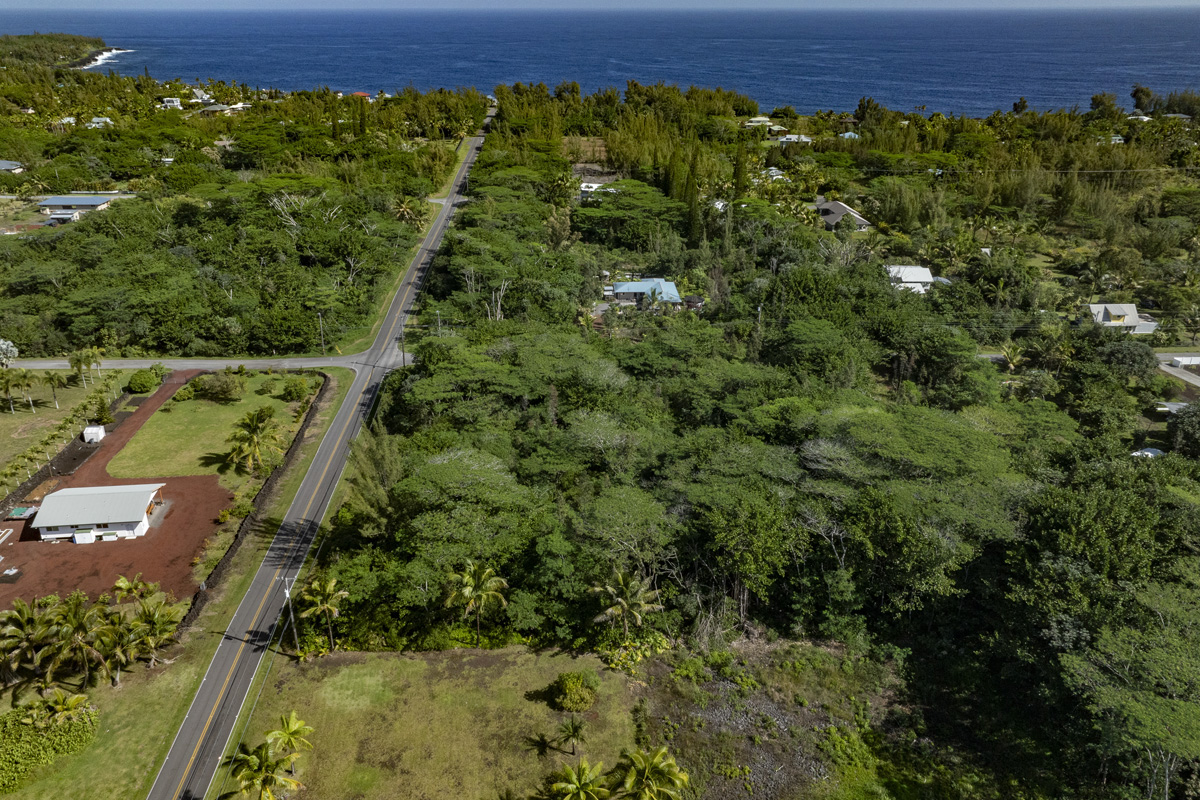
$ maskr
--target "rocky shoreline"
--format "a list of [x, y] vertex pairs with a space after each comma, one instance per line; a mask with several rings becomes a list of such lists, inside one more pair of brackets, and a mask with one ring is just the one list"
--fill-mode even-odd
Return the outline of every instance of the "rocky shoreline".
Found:
[[68, 63], [66, 66], [73, 69], [86, 69], [100, 65], [122, 53], [133, 52], [130, 50], [114, 47], [106, 47], [92, 52], [85, 57]]

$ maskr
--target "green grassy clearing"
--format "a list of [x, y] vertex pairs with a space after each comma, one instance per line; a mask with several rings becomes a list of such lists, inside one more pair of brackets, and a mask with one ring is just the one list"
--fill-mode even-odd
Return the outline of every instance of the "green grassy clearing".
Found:
[[13, 413], [11, 413], [7, 399], [0, 394], [0, 464], [4, 464], [37, 442], [69, 415], [72, 409], [92, 391], [92, 384], [89, 380], [86, 390], [72, 372], [65, 370], [31, 370], [37, 378], [42, 378], [48, 371], [70, 376], [71, 382], [66, 388], [57, 390], [59, 408], [55, 408], [53, 394], [48, 387], [37, 383], [31, 391], [36, 411], [32, 411], [19, 392], [13, 394]]
[[[276, 395], [281, 389], [286, 376], [259, 373], [247, 379], [247, 392], [235, 403], [219, 403], [199, 398], [179, 403], [170, 402], [151, 416], [129, 443], [109, 464], [108, 471], [113, 477], [128, 478], [218, 474], [222, 485], [234, 491], [240, 490], [253, 480], [253, 476], [236, 470], [223, 461], [228, 448], [226, 441], [236, 422], [247, 413], [263, 406], [273, 407], [288, 442], [300, 425], [294, 418], [298, 404], [281, 401]], [[316, 383], [313, 377], [307, 376], [311, 387]], [[258, 392], [270, 388], [268, 395]]]
[[349, 369], [329, 369], [339, 384], [330, 404], [315, 419], [300, 458], [286, 476], [267, 511], [261, 534], [246, 541], [238, 552], [226, 583], [218, 588], [194, 628], [171, 656], [175, 662], [149, 671], [143, 664], [124, 673], [120, 690], [102, 685], [89, 692], [93, 703], [100, 711], [100, 724], [96, 741], [83, 752], [61, 759], [40, 771], [14, 796], [26, 800], [60, 800], [65, 797], [114, 800], [146, 796], [227, 625], [264, 556], [277, 527], [312, 462], [320, 442], [347, 393], [352, 375]]
[[[542, 733], [553, 738], [559, 723], [571, 715], [551, 710], [544, 701], [526, 696], [546, 688], [560, 672], [602, 667], [597, 658], [532, 652], [523, 647], [492, 651], [460, 650], [431, 654], [339, 653], [303, 664], [277, 656], [246, 731], [246, 740], [254, 745], [292, 709], [314, 728], [313, 751], [302, 754], [296, 770], [308, 796], [327, 798], [455, 797], [492, 800], [506, 788], [522, 794], [533, 789], [546, 772], [578, 758], [554, 749], [541, 758], [526, 746], [525, 739]], [[629, 682], [620, 673], [600, 672], [603, 683], [597, 705], [581, 716], [588, 722], [588, 739], [578, 754], [613, 766], [622, 748], [633, 745], [632, 694]], [[208, 797], [217, 798], [226, 771], [222, 770]]]

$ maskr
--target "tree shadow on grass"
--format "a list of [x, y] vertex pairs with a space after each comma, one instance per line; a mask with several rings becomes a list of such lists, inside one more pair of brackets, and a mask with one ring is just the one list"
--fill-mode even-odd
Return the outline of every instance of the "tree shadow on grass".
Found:
[[524, 695], [525, 699], [532, 702], [544, 703], [554, 709], [554, 699], [556, 695], [553, 683], [541, 689], [534, 689], [527, 691]]
[[539, 734], [525, 737], [523, 741], [525, 748], [534, 753], [540, 758], [544, 758], [552, 751], [562, 752], [544, 732]]
[[228, 463], [228, 453], [209, 452], [200, 457], [199, 462], [202, 467], [207, 468], [216, 468], [219, 475], [224, 475], [233, 470], [239, 469], [236, 465]]

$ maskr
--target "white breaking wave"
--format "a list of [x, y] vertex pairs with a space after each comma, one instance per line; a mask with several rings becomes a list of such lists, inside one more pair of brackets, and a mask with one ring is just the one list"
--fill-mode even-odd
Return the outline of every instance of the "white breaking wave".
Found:
[[100, 54], [86, 64], [78, 68], [81, 69], [90, 69], [99, 66], [116, 59], [122, 54], [135, 51], [131, 49], [127, 49], [113, 48]]

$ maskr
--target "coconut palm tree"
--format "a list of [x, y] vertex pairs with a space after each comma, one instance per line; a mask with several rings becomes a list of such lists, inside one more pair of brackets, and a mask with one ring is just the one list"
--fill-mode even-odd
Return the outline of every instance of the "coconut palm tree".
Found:
[[52, 626], [57, 643], [54, 662], [65, 665], [80, 674], [84, 686], [90, 685], [96, 673], [107, 673], [107, 661], [102, 650], [102, 635], [109, 623], [101, 607], [93, 604], [80, 592], [75, 592], [54, 609]]
[[560, 723], [558, 730], [558, 744], [571, 746], [571, 756], [576, 755], [577, 745], [586, 744], [586, 722], [573, 714], [570, 718]]
[[31, 371], [26, 369], [14, 369], [10, 371], [12, 376], [10, 380], [12, 388], [19, 389], [27, 400], [31, 408], [31, 412], [36, 413], [32, 398], [31, 391], [36, 382], [35, 377]]
[[298, 788], [302, 785], [292, 777], [281, 773], [284, 766], [289, 765], [296, 757], [295, 752], [277, 759], [272, 758], [269, 744], [265, 742], [252, 749], [244, 743], [239, 745], [239, 751], [229, 758], [232, 777], [239, 783], [239, 793], [246, 797], [257, 795], [258, 800], [277, 800], [276, 790]]
[[110, 624], [100, 633], [100, 649], [106, 661], [107, 672], [111, 675], [113, 688], [120, 688], [121, 669], [136, 660], [143, 653], [142, 638], [142, 629], [136, 624], [129, 623], [117, 612], [110, 617]]
[[323, 581], [315, 580], [309, 584], [301, 594], [301, 601], [308, 607], [299, 614], [303, 619], [319, 614], [325, 617], [327, 624], [327, 629], [331, 652], [335, 647], [332, 629], [332, 619], [338, 616], [339, 611], [337, 604], [340, 599], [348, 596], [349, 592], [336, 589], [337, 578], [328, 578]]
[[591, 592], [608, 596], [604, 599], [608, 606], [593, 621], [600, 622], [620, 619], [623, 627], [623, 634], [626, 641], [629, 637], [629, 623], [631, 619], [637, 627], [641, 626], [645, 615], [662, 610], [663, 606], [654, 602], [658, 599], [659, 591], [650, 588], [650, 580], [622, 570], [615, 570], [610, 583], [593, 585]]
[[88, 386], [84, 370], [89, 366], [87, 350], [77, 350], [69, 353], [67, 357], [70, 367], [76, 374], [82, 383], [84, 389]]
[[[314, 728], [308, 725], [297, 717], [295, 710], [292, 710], [289, 715], [280, 717], [281, 725], [279, 729], [267, 732], [265, 738], [275, 752], [290, 751], [297, 751], [303, 749], [312, 749], [312, 744], [305, 737], [313, 733]], [[289, 766], [289, 771], [294, 775], [294, 760]]]
[[131, 580], [120, 574], [111, 589], [114, 601], [119, 602], [125, 598], [144, 599], [151, 597], [158, 591], [159, 584], [147, 582], [141, 579], [142, 573], [138, 572]]
[[553, 776], [556, 780], [549, 787], [556, 800], [604, 800], [611, 795], [611, 791], [605, 785], [605, 780], [602, 776], [602, 761], [591, 766], [586, 759], [581, 759], [576, 767], [565, 765]]
[[475, 613], [477, 627], [476, 648], [481, 644], [481, 620], [482, 614], [489, 603], [495, 603], [504, 608], [507, 604], [502, 592], [508, 588], [507, 582], [492, 569], [472, 560], [467, 560], [462, 573], [452, 573], [449, 577], [449, 594], [445, 604], [447, 608], [457, 605], [464, 606], [463, 618]]
[[12, 393], [13, 389], [19, 388], [16, 384], [17, 380], [15, 370], [8, 368], [0, 370], [0, 391], [3, 391], [10, 406], [10, 413], [15, 414], [15, 407], [13, 402]]
[[264, 455], [270, 452], [282, 452], [283, 437], [278, 421], [274, 419], [275, 409], [271, 406], [263, 406], [248, 413], [235, 424], [235, 431], [225, 440], [234, 446], [226, 456], [228, 462], [243, 468], [248, 472], [253, 471], [256, 465], [260, 467], [264, 466]]
[[653, 751], [626, 751], [622, 753], [621, 760], [614, 772], [616, 785], [624, 797], [636, 800], [679, 800], [683, 790], [688, 784], [688, 774], [680, 770], [674, 759], [663, 746]]
[[66, 376], [61, 373], [47, 370], [40, 379], [41, 383], [51, 389], [55, 405], [56, 410], [60, 408], [57, 396], [57, 390], [60, 388], [66, 388], [68, 381]]
[[43, 671], [43, 661], [48, 659], [52, 654], [50, 646], [54, 639], [54, 632], [50, 612], [19, 598], [13, 601], [13, 608], [0, 612], [0, 653], [4, 659], [0, 663], [0, 678], [6, 681], [14, 679], [27, 669], [34, 677]]
[[104, 377], [101, 367], [102, 365], [102, 357], [105, 353], [105, 349], [101, 347], [90, 347], [85, 352], [88, 361], [87, 365], [89, 369], [94, 365], [100, 378]]
[[150, 658], [149, 666], [153, 668], [158, 664], [160, 650], [169, 644], [174, 640], [181, 613], [179, 609], [161, 600], [153, 602], [142, 598], [133, 620], [140, 638], [142, 652]]
[[41, 701], [30, 706], [29, 711], [23, 721], [40, 728], [55, 724], [75, 721], [79, 719], [91, 708], [86, 695], [67, 692], [60, 688], [55, 688], [53, 693]]

